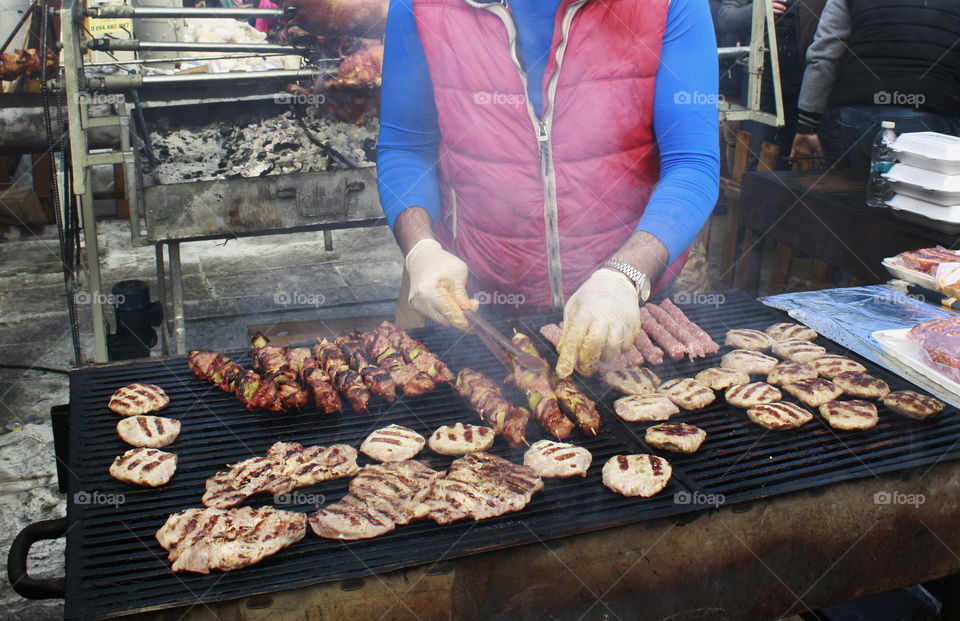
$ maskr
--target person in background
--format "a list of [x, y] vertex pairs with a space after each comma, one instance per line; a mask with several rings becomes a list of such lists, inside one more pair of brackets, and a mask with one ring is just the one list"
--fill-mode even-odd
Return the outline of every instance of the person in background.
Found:
[[378, 154], [378, 186], [385, 215], [406, 258], [397, 316], [467, 327], [462, 309], [483, 301], [502, 314], [564, 309], [557, 373], [565, 378], [575, 368], [587, 372], [631, 346], [640, 329], [639, 304], [647, 298], [651, 281], [655, 290], [668, 288], [684, 263], [688, 246], [699, 232], [717, 199], [719, 170], [716, 45], [707, 0], [516, 0], [509, 2], [470, 0], [394, 0], [389, 8], [386, 30]]
[[807, 52], [807, 64], [798, 101], [799, 119], [792, 150], [795, 156], [817, 156], [844, 167], [868, 168], [870, 162], [872, 142], [883, 120], [894, 120], [898, 132], [930, 131], [958, 135], [958, 116], [960, 112], [960, 48], [957, 44], [960, 31], [960, 2], [951, 0], [827, 0], [815, 37]]

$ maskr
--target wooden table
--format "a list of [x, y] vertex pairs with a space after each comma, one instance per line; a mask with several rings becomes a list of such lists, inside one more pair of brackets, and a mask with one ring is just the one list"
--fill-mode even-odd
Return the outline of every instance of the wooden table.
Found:
[[952, 248], [960, 242], [960, 238], [908, 223], [893, 217], [891, 210], [867, 207], [865, 203], [866, 170], [837, 169], [829, 171], [783, 171], [746, 173], [742, 180], [739, 226], [745, 229], [740, 255], [737, 259], [736, 286], [756, 294], [759, 288], [759, 264], [763, 243], [769, 241], [777, 244], [769, 291], [775, 293], [782, 290], [789, 274], [793, 251], [805, 253], [815, 259], [811, 276], [815, 284], [825, 286], [828, 267], [832, 265], [853, 275], [860, 285], [884, 282], [889, 276], [881, 264], [883, 258], [908, 250], [940, 244]]

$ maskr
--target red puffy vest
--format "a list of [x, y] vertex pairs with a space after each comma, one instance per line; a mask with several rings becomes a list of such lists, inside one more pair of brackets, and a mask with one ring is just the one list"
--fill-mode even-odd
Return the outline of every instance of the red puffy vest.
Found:
[[[471, 269], [469, 288], [485, 302], [511, 304], [522, 303], [524, 309], [559, 307], [633, 233], [659, 176], [659, 157], [653, 133], [653, 98], [669, 0], [564, 0], [557, 13], [551, 50], [544, 77], [542, 121], [536, 117], [526, 99], [525, 76], [519, 69], [515, 30], [509, 10], [504, 4], [471, 0], [413, 0], [414, 14], [432, 80], [441, 137], [439, 152], [440, 191], [444, 217], [437, 228], [441, 243], [462, 258]], [[659, 282], [672, 282], [686, 258], [686, 253], [663, 274]]]

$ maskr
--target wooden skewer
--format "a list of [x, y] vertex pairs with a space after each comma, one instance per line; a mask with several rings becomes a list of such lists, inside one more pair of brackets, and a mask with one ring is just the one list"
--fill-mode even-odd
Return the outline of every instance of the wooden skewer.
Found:
[[530, 445], [526, 439], [527, 438], [522, 438], [521, 440], [523, 444], [527, 446], [529, 449]]

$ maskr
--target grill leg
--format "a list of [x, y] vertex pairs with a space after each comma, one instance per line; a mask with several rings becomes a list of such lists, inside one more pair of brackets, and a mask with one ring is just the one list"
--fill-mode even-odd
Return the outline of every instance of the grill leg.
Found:
[[185, 327], [183, 302], [182, 277], [179, 241], [169, 241], [168, 248], [170, 267], [173, 311], [174, 333], [177, 355], [185, 354]]
[[160, 327], [162, 352], [165, 356], [170, 354], [168, 337], [170, 322], [170, 315], [166, 291], [166, 280], [163, 250], [163, 242], [158, 242], [155, 246], [155, 255], [156, 277], [157, 294], [163, 311], [163, 320]]

